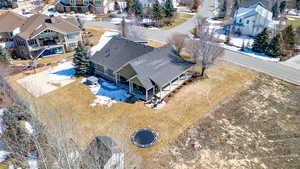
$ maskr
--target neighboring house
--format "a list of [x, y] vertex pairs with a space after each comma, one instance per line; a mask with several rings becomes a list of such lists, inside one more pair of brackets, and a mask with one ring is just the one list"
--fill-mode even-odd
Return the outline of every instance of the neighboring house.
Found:
[[[7, 24], [0, 24], [0, 30], [5, 31], [4, 35], [6, 34], [10, 39], [14, 41], [16, 51], [18, 56], [22, 58], [35, 58], [54, 54], [63, 53], [74, 50], [77, 46], [78, 42], [82, 41], [81, 33], [81, 29], [79, 28], [79, 24], [76, 19], [70, 18], [65, 19], [58, 17], [48, 16], [40, 14], [36, 14], [28, 18], [24, 18], [16, 13], [9, 12], [9, 14], [0, 16], [0, 21]], [[14, 22], [17, 20], [19, 22]]]
[[14, 33], [16, 33], [18, 29], [16, 28], [20, 28], [26, 21], [26, 17], [19, 15], [13, 12], [6, 12], [6, 13], [1, 15], [0, 18], [0, 42], [6, 42], [13, 41]]
[[115, 82], [118, 85], [127, 89], [132, 94], [139, 98], [147, 101], [152, 99], [154, 95], [155, 95], [179, 79], [186, 77], [187, 72], [194, 64], [183, 60], [176, 52], [172, 46], [168, 45], [159, 48], [155, 48], [148, 46], [119, 37], [113, 37], [101, 50], [97, 52], [90, 58], [93, 65], [95, 74]]
[[269, 31], [273, 31], [276, 27], [276, 24], [272, 18], [272, 12], [265, 8], [262, 4], [263, 3], [257, 3], [257, 4], [250, 6], [246, 8], [240, 8], [235, 12], [234, 17], [232, 23], [232, 27], [234, 32], [243, 34], [244, 35], [255, 36], [259, 33], [265, 28], [268, 28]]
[[97, 168], [106, 169], [124, 169], [124, 154], [123, 152], [112, 139], [112, 138], [105, 136], [97, 136], [92, 142], [89, 147], [87, 151], [87, 153], [93, 156], [96, 156], [96, 159], [93, 158], [97, 164]]
[[0, 9], [3, 8], [17, 8], [18, 7], [17, 2], [17, 0], [0, 0]]
[[73, 12], [83, 13], [90, 12], [96, 14], [103, 14], [104, 12], [104, 8], [103, 3], [104, 5], [104, 0], [60, 0], [56, 3], [55, 8], [58, 12], [68, 12], [75, 11]]

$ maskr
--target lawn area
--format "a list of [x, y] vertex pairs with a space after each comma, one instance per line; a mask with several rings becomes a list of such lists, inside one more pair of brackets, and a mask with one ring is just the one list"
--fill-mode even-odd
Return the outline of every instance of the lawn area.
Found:
[[[62, 60], [63, 59], [70, 57], [74, 55], [74, 52], [67, 52], [69, 53], [59, 54], [43, 57], [38, 59], [36, 63], [39, 64], [45, 64], [56, 63]], [[28, 65], [30, 60], [13, 60], [11, 63], [15, 65]]]
[[295, 29], [296, 28], [300, 26], [300, 19], [298, 18], [290, 18], [292, 19], [287, 19], [286, 21], [288, 25], [292, 25]]
[[[204, 80], [199, 80], [184, 86], [172, 97], [164, 108], [157, 110], [150, 109], [144, 106], [143, 102], [138, 102], [134, 104], [124, 103], [119, 103], [113, 104], [110, 108], [102, 106], [97, 106], [93, 107], [89, 106], [95, 98], [88, 87], [82, 84], [80, 79], [66, 86], [34, 99], [29, 93], [19, 85], [16, 81], [22, 75], [17, 75], [10, 78], [10, 82], [17, 92], [33, 105], [35, 112], [39, 112], [39, 116], [42, 121], [46, 123], [50, 116], [53, 116], [53, 112], [49, 112], [52, 108], [62, 113], [62, 119], [69, 119], [64, 122], [74, 121], [74, 128], [82, 145], [87, 145], [95, 136], [104, 135], [113, 137], [116, 141], [127, 153], [126, 157], [136, 162], [146, 160], [152, 159], [155, 154], [175, 139], [185, 130], [192, 125], [195, 121], [203, 116], [217, 105], [221, 101], [226, 98], [233, 95], [237, 91], [245, 87], [251, 81], [255, 78], [255, 74], [242, 69], [224, 64], [218, 64], [207, 71], [209, 78]], [[130, 135], [139, 128], [150, 128], [159, 133], [159, 139], [157, 144], [151, 148], [143, 149], [137, 148], [130, 143]]]
[[85, 27], [85, 28], [87, 32], [91, 32], [91, 36], [92, 35], [89, 39], [89, 42], [93, 45], [94, 45], [98, 44], [99, 40], [101, 37], [103, 33], [105, 33], [106, 30], [96, 27], [94, 27], [88, 26], [90, 27]]
[[161, 28], [168, 30], [169, 29], [171, 29], [183, 23], [194, 16], [194, 15], [183, 13], [177, 13], [175, 19], [173, 20], [171, 25], [165, 26]]

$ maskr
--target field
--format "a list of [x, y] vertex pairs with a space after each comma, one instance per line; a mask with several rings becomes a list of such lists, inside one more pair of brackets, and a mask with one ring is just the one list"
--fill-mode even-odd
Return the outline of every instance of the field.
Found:
[[216, 110], [206, 117], [201, 119], [192, 127], [179, 136], [176, 140], [158, 154], [154, 161], [149, 161], [151, 168], [160, 169], [170, 168], [177, 169], [221, 168], [238, 168], [249, 169], [255, 168], [272, 169], [276, 168], [289, 169], [293, 169], [300, 168], [300, 125], [300, 86], [296, 86], [269, 76], [260, 74], [250, 86], [219, 106]]
[[298, 18], [292, 18], [292, 17], [289, 19], [287, 19], [287, 24], [290, 25], [291, 25], [295, 28], [299, 27], [300, 25], [300, 19]]
[[[88, 87], [82, 84], [80, 79], [64, 87], [37, 98], [32, 97], [26, 90], [16, 83], [16, 79], [20, 78], [21, 74], [11, 77], [10, 81], [14, 88], [28, 101], [29, 101], [40, 115], [40, 119], [46, 123], [53, 114], [49, 111], [51, 107], [62, 114], [62, 119], [67, 119], [64, 123], [72, 121], [74, 124], [74, 128], [82, 145], [87, 145], [95, 136], [104, 135], [113, 137], [116, 141], [124, 150], [129, 161], [135, 161], [132, 165], [127, 164], [129, 168], [140, 167], [143, 165], [143, 160], [147, 161], [153, 158], [155, 154], [175, 139], [198, 119], [207, 113], [222, 100], [232, 95], [237, 91], [245, 87], [248, 83], [254, 79], [255, 74], [242, 69], [224, 64], [219, 64], [208, 70], [209, 79], [199, 80], [184, 86], [172, 97], [164, 108], [157, 110], [150, 109], [144, 106], [143, 102], [131, 104], [127, 103], [118, 103], [109, 108], [102, 106], [91, 107], [90, 105], [95, 98]], [[159, 140], [157, 144], [151, 148], [143, 149], [137, 148], [130, 143], [130, 135], [139, 128], [151, 128], [159, 133]]]

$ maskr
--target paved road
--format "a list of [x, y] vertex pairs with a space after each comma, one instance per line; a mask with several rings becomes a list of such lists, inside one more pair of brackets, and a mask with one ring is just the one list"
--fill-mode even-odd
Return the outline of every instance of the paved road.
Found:
[[[225, 52], [224, 60], [231, 63], [250, 69], [268, 74], [295, 84], [300, 85], [300, 70], [289, 66], [286, 64], [279, 63], [267, 61], [259, 59], [246, 55], [245, 55], [227, 50]], [[196, 16], [193, 17], [186, 22], [170, 30], [152, 30], [141, 28], [145, 37], [145, 39], [150, 40], [156, 41], [164, 43], [173, 33], [178, 32], [187, 34], [195, 25]], [[214, 0], [205, 0], [201, 8], [199, 9], [198, 14], [203, 17], [209, 17], [213, 16], [212, 10], [214, 5]], [[106, 22], [90, 22], [85, 25], [104, 27], [108, 29], [115, 29], [118, 27], [112, 23]]]

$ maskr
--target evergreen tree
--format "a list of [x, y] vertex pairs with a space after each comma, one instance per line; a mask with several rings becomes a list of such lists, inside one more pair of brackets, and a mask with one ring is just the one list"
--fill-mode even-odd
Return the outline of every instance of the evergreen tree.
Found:
[[263, 53], [265, 53], [268, 46], [269, 40], [269, 33], [267, 29], [266, 28], [254, 38], [254, 42], [252, 46], [252, 50], [256, 52]]
[[75, 66], [75, 76], [83, 76], [85, 77], [90, 75], [91, 73], [91, 67], [89, 59], [90, 55], [90, 53], [88, 49], [80, 43], [79, 42], [77, 49], [76, 47], [76, 51], [74, 55], [73, 62]]
[[234, 2], [231, 13], [231, 16], [234, 16], [235, 12], [240, 8], [241, 4], [241, 0], [234, 0]]
[[273, 4], [272, 9], [273, 18], [278, 18], [279, 14], [279, 6], [278, 1], [277, 1]]
[[10, 54], [7, 49], [3, 48], [0, 46], [0, 62], [8, 62], [10, 58]]
[[296, 34], [294, 30], [292, 25], [290, 25], [287, 27], [282, 31], [283, 37], [284, 42], [285, 46], [286, 49], [291, 50], [295, 49], [296, 39], [295, 40]]
[[164, 12], [166, 17], [170, 17], [174, 16], [174, 12], [176, 11], [174, 7], [173, 8], [173, 4], [171, 0], [166, 0], [165, 4], [164, 5]]
[[119, 11], [120, 10], [120, 6], [118, 2], [116, 0], [114, 3], [114, 10]]
[[246, 49], [245, 44], [244, 40], [243, 39], [242, 48], [241, 46], [241, 51], [245, 51], [245, 47]]
[[141, 16], [142, 14], [142, 6], [140, 2], [138, 1], [140, 0], [133, 0], [133, 4], [132, 9], [133, 13], [137, 16]]
[[230, 27], [226, 35], [226, 38], [224, 43], [226, 44], [230, 44], [231, 38], [231, 27]]
[[266, 54], [275, 58], [279, 57], [281, 56], [283, 52], [282, 53], [283, 49], [283, 42], [281, 34], [278, 34], [274, 37], [273, 37], [270, 43], [267, 48], [266, 53]]
[[158, 21], [162, 19], [163, 17], [163, 11], [161, 6], [158, 0], [155, 0], [155, 1], [152, 8], [153, 18], [153, 19]]
[[300, 0], [296, 0], [296, 9], [299, 10], [300, 10]]
[[286, 1], [282, 1], [280, 4], [279, 9], [280, 9], [280, 13], [283, 14], [287, 7], [287, 2]]
[[227, 6], [227, 0], [223, 0], [223, 2], [220, 10], [221, 12], [221, 16], [219, 16], [225, 18], [227, 14], [227, 9], [228, 11]]

